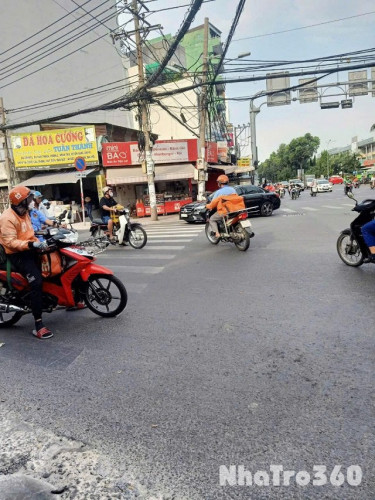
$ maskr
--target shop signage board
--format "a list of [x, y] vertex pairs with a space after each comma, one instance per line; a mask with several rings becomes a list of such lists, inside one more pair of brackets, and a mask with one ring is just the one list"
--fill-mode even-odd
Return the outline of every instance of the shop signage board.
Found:
[[[152, 150], [152, 160], [156, 164], [181, 163], [194, 162], [198, 159], [198, 146], [197, 139], [186, 139], [184, 140], [176, 140], [156, 141]], [[143, 160], [143, 156], [139, 151], [137, 142], [118, 142], [114, 143], [102, 143], [102, 156], [103, 166], [110, 167], [121, 167], [141, 164]], [[207, 143], [207, 162], [217, 163], [217, 148], [216, 143]]]
[[219, 141], [217, 142], [218, 152], [218, 159], [222, 161], [227, 162], [228, 154], [228, 145], [226, 141]]
[[237, 161], [237, 166], [242, 167], [249, 167], [250, 165], [250, 158], [246, 158], [246, 157], [244, 158], [239, 158]]
[[16, 168], [25, 170], [36, 167], [44, 167], [54, 165], [73, 165], [77, 157], [80, 155], [84, 156], [87, 165], [94, 165], [98, 164], [98, 156], [95, 130], [95, 126], [86, 126], [60, 129], [28, 133], [14, 134], [11, 135], [11, 141], [15, 166]]

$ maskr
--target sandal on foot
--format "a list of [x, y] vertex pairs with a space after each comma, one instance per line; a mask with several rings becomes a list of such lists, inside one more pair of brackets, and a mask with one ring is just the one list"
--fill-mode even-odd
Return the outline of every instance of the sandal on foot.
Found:
[[46, 339], [53, 337], [53, 333], [46, 327], [42, 326], [39, 330], [36, 330], [36, 329], [32, 331], [32, 334], [39, 339], [43, 340]]

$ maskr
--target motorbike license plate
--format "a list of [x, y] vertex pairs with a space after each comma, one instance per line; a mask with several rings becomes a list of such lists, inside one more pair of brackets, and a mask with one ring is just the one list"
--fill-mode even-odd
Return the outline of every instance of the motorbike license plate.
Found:
[[181, 213], [180, 215], [182, 219], [183, 218], [188, 217], [188, 214]]
[[241, 226], [244, 228], [251, 227], [251, 224], [249, 220], [244, 220], [240, 222]]

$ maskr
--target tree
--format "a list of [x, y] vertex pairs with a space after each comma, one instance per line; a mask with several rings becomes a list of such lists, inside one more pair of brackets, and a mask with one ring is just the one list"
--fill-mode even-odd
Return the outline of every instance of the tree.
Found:
[[322, 177], [327, 177], [331, 175], [351, 174], [356, 171], [361, 167], [360, 161], [358, 159], [356, 154], [348, 151], [339, 153], [335, 155], [329, 155], [326, 149], [321, 154], [319, 158], [317, 159], [315, 167], [312, 168], [311, 171], [317, 177], [324, 176]]
[[303, 136], [292, 140], [288, 145], [284, 144], [280, 145], [277, 151], [272, 153], [269, 158], [262, 163], [259, 168], [259, 176], [274, 181], [287, 180], [291, 178], [297, 177], [297, 170], [302, 168], [306, 169], [317, 150], [320, 144], [319, 138], [308, 133]]

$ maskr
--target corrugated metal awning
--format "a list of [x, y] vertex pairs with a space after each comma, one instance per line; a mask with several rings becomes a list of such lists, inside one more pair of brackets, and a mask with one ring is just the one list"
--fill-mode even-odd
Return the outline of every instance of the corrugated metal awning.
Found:
[[[143, 183], [147, 183], [147, 175], [143, 173], [141, 167], [129, 167], [125, 168], [107, 168], [106, 170], [107, 184], [112, 185]], [[155, 165], [155, 182], [161, 181], [176, 180], [194, 178], [194, 174], [195, 166], [189, 163], [189, 164], [166, 165], [162, 166]]]
[[[33, 186], [37, 186], [55, 184], [75, 184], [79, 180], [76, 175], [77, 171], [75, 169], [74, 171], [60, 172], [50, 172], [43, 174], [38, 174], [20, 183], [20, 185], [26, 186], [28, 187]], [[87, 175], [96, 170], [94, 169], [86, 169]]]
[[210, 164], [209, 166], [208, 164], [208, 170], [212, 170], [212, 169], [216, 170], [220, 170], [227, 174], [233, 173], [236, 169], [236, 166], [234, 165], [215, 164]]

